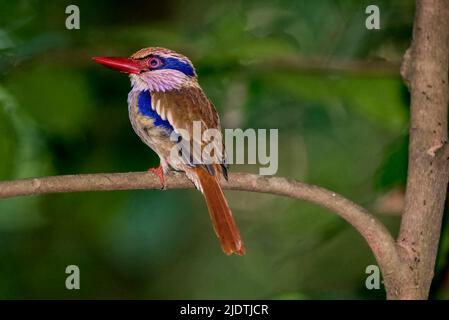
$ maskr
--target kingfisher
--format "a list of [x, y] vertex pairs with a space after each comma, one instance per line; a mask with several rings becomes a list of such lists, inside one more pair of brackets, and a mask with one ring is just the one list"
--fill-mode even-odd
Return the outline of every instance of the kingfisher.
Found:
[[141, 140], [155, 152], [160, 158], [160, 166], [148, 170], [158, 175], [162, 188], [166, 188], [164, 175], [171, 170], [184, 172], [187, 176], [202, 193], [205, 199], [215, 232], [220, 242], [223, 251], [228, 255], [233, 254], [244, 255], [245, 248], [227, 201], [219, 182], [221, 177], [228, 179], [228, 167], [221, 135], [212, 142], [216, 149], [223, 152], [212, 152], [210, 159], [205, 160], [202, 156], [208, 143], [195, 135], [195, 123], [200, 124], [206, 130], [212, 129], [221, 132], [220, 120], [217, 111], [200, 86], [195, 69], [191, 61], [185, 56], [169, 49], [158, 47], [148, 47], [140, 50], [128, 57], [92, 57], [94, 61], [107, 67], [129, 75], [131, 83], [131, 90], [128, 95], [128, 113], [132, 127]]

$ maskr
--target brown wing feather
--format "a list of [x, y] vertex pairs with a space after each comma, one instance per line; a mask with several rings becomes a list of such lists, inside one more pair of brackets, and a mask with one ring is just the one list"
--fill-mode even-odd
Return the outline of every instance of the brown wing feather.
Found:
[[[152, 104], [154, 108], [162, 118], [167, 119], [177, 132], [182, 134], [181, 129], [186, 130], [189, 134], [191, 150], [196, 150], [192, 147], [194, 142], [201, 146], [200, 153], [208, 142], [194, 140], [193, 131], [193, 125], [194, 121], [200, 121], [203, 131], [206, 129], [214, 129], [221, 130], [218, 115], [213, 105], [205, 95], [201, 88], [194, 86], [183, 87], [177, 90], [172, 90], [164, 92], [152, 92]], [[222, 163], [226, 162], [225, 155], [218, 154], [213, 157], [213, 163]], [[197, 154], [192, 153], [192, 156], [196, 163], [201, 163], [201, 153]], [[223, 141], [214, 141], [217, 145], [216, 149], [224, 151]], [[211, 174], [215, 171], [208, 169]], [[182, 137], [188, 142], [187, 137]]]
[[190, 131], [191, 133], [193, 121], [202, 121], [202, 122], [206, 128], [213, 128], [220, 129], [220, 127], [218, 115], [213, 105], [205, 95], [201, 88], [193, 86], [188, 87], [183, 87], [179, 89], [162, 92], [152, 92], [152, 101], [161, 100], [161, 105], [160, 114], [167, 114], [171, 113], [173, 117], [172, 124], [175, 128], [181, 128]]

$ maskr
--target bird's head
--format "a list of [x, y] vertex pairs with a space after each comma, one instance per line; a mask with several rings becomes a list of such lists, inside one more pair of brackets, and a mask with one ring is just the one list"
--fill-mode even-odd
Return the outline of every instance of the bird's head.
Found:
[[187, 57], [168, 49], [157, 47], [150, 47], [139, 50], [128, 58], [118, 57], [93, 57], [92, 59], [96, 62], [112, 69], [129, 74], [134, 90], [142, 91], [146, 90], [155, 91], [165, 91], [178, 88], [187, 83], [195, 83], [197, 80], [195, 70], [191, 62]]

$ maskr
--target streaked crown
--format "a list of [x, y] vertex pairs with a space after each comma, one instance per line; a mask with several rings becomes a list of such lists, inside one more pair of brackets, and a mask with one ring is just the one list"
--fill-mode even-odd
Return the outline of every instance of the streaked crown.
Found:
[[196, 73], [193, 65], [189, 58], [183, 55], [172, 50], [160, 47], [150, 47], [141, 49], [129, 57], [136, 60], [146, 61], [148, 66], [153, 70], [159, 70], [168, 69], [177, 70], [191, 77], [196, 77]]

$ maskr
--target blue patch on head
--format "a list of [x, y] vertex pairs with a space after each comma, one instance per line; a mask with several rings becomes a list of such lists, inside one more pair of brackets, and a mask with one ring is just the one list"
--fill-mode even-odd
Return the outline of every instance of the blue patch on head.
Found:
[[158, 69], [172, 69], [177, 70], [184, 73], [184, 74], [188, 76], [193, 77], [195, 74], [194, 70], [191, 64], [183, 60], [172, 57], [163, 57], [165, 58], [161, 58], [161, 59], [163, 63]]
[[152, 109], [151, 104], [151, 95], [149, 91], [143, 91], [139, 94], [138, 101], [138, 107], [139, 113], [140, 113], [145, 116], [152, 118], [156, 127], [159, 127], [163, 128], [168, 131], [168, 134], [172, 134], [171, 133], [174, 129], [171, 124], [167, 120], [163, 120], [160, 116], [156, 111]]

